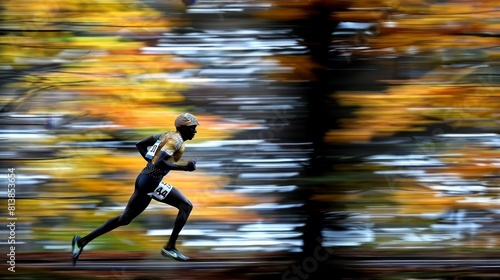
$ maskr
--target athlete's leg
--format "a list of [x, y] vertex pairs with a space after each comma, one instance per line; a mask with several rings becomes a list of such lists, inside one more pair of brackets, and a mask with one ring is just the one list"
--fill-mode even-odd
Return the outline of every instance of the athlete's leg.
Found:
[[135, 218], [147, 208], [151, 201], [151, 197], [144, 192], [140, 191], [136, 188], [129, 201], [125, 209], [120, 216], [112, 218], [107, 221], [102, 225], [84, 237], [81, 238], [78, 243], [79, 246], [83, 247], [96, 238], [104, 234], [117, 228], [118, 227], [127, 225]]
[[125, 209], [121, 215], [110, 219], [86, 236], [82, 238], [78, 236], [74, 236], [72, 243], [72, 257], [73, 265], [75, 265], [85, 245], [86, 245], [94, 239], [120, 226], [127, 225], [145, 209], [149, 205], [151, 198], [145, 192], [141, 191], [136, 188], [133, 194], [129, 200], [128, 204]]
[[130, 198], [126, 207], [121, 215], [110, 219], [102, 225], [84, 237], [74, 236], [72, 241], [71, 248], [73, 265], [75, 265], [85, 245], [86, 245], [94, 239], [120, 226], [123, 226], [128, 224], [136, 217], [145, 210], [151, 201], [151, 198], [147, 192], [161, 181], [144, 174], [139, 174], [135, 182], [134, 192]]
[[179, 234], [182, 229], [186, 223], [191, 212], [193, 208], [192, 204], [179, 190], [174, 187], [173, 186], [170, 192], [165, 199], [160, 201], [177, 208], [179, 211], [175, 220], [173, 229], [170, 237], [165, 247], [167, 249], [174, 249]]

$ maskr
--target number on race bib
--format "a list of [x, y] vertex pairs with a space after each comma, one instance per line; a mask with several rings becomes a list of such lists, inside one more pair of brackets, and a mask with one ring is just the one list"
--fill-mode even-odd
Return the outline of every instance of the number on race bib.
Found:
[[173, 186], [172, 185], [161, 182], [160, 183], [153, 192], [147, 194], [161, 201], [162, 200], [164, 200], [170, 192]]
[[154, 157], [157, 150], [161, 142], [161, 141], [162, 140], [158, 139], [155, 144], [151, 147], [146, 155], [146, 158], [150, 159], [154, 159], [152, 158]]

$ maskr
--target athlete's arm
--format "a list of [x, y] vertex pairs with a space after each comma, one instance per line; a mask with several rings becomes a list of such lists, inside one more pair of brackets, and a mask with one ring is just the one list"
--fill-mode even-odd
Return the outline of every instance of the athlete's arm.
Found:
[[194, 160], [190, 160], [186, 165], [182, 165], [178, 164], [168, 161], [170, 157], [165, 151], [160, 151], [157, 159], [156, 162], [152, 162], [155, 166], [164, 170], [173, 170], [190, 171], [194, 171], [196, 168], [196, 161]]
[[149, 162], [151, 161], [150, 159], [146, 158], [146, 155], [148, 151], [148, 147], [152, 146], [157, 141], [158, 137], [158, 135], [152, 135], [154, 136], [150, 136], [140, 141], [135, 144], [139, 152], [144, 159]]

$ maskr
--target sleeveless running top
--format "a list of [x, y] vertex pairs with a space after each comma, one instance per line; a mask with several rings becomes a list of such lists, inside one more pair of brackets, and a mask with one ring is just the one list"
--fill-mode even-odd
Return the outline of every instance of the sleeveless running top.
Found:
[[153, 136], [156, 141], [161, 140], [159, 147], [156, 151], [152, 160], [152, 163], [149, 162], [147, 164], [145, 168], [141, 172], [141, 174], [145, 174], [150, 176], [154, 178], [163, 178], [170, 171], [156, 167], [153, 163], [157, 163], [156, 162], [160, 153], [159, 151], [163, 151], [169, 156], [166, 160], [170, 162], [175, 163], [181, 158], [185, 148], [184, 142], [181, 136], [177, 131], [172, 131], [159, 134]]

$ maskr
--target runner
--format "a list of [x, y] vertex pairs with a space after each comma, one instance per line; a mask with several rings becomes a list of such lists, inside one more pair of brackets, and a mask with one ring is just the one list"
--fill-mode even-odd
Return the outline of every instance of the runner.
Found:
[[176, 207], [179, 211], [174, 223], [173, 230], [167, 243], [161, 251], [162, 255], [180, 261], [186, 261], [190, 258], [182, 254], [175, 247], [178, 236], [185, 224], [193, 208], [191, 202], [176, 188], [171, 185], [162, 182], [162, 178], [172, 170], [191, 171], [196, 170], [196, 160], [189, 160], [186, 165], [177, 164], [185, 149], [185, 141], [192, 140], [197, 132], [196, 128], [199, 123], [193, 114], [183, 113], [176, 118], [175, 123], [176, 131], [171, 131], [151, 136], [137, 143], [136, 146], [142, 156], [147, 162], [146, 166], [136, 178], [134, 191], [126, 207], [121, 215], [110, 219], [102, 225], [84, 237], [74, 236], [72, 242], [72, 260], [75, 265], [84, 247], [94, 239], [121, 226], [127, 225], [147, 208], [152, 199]]

